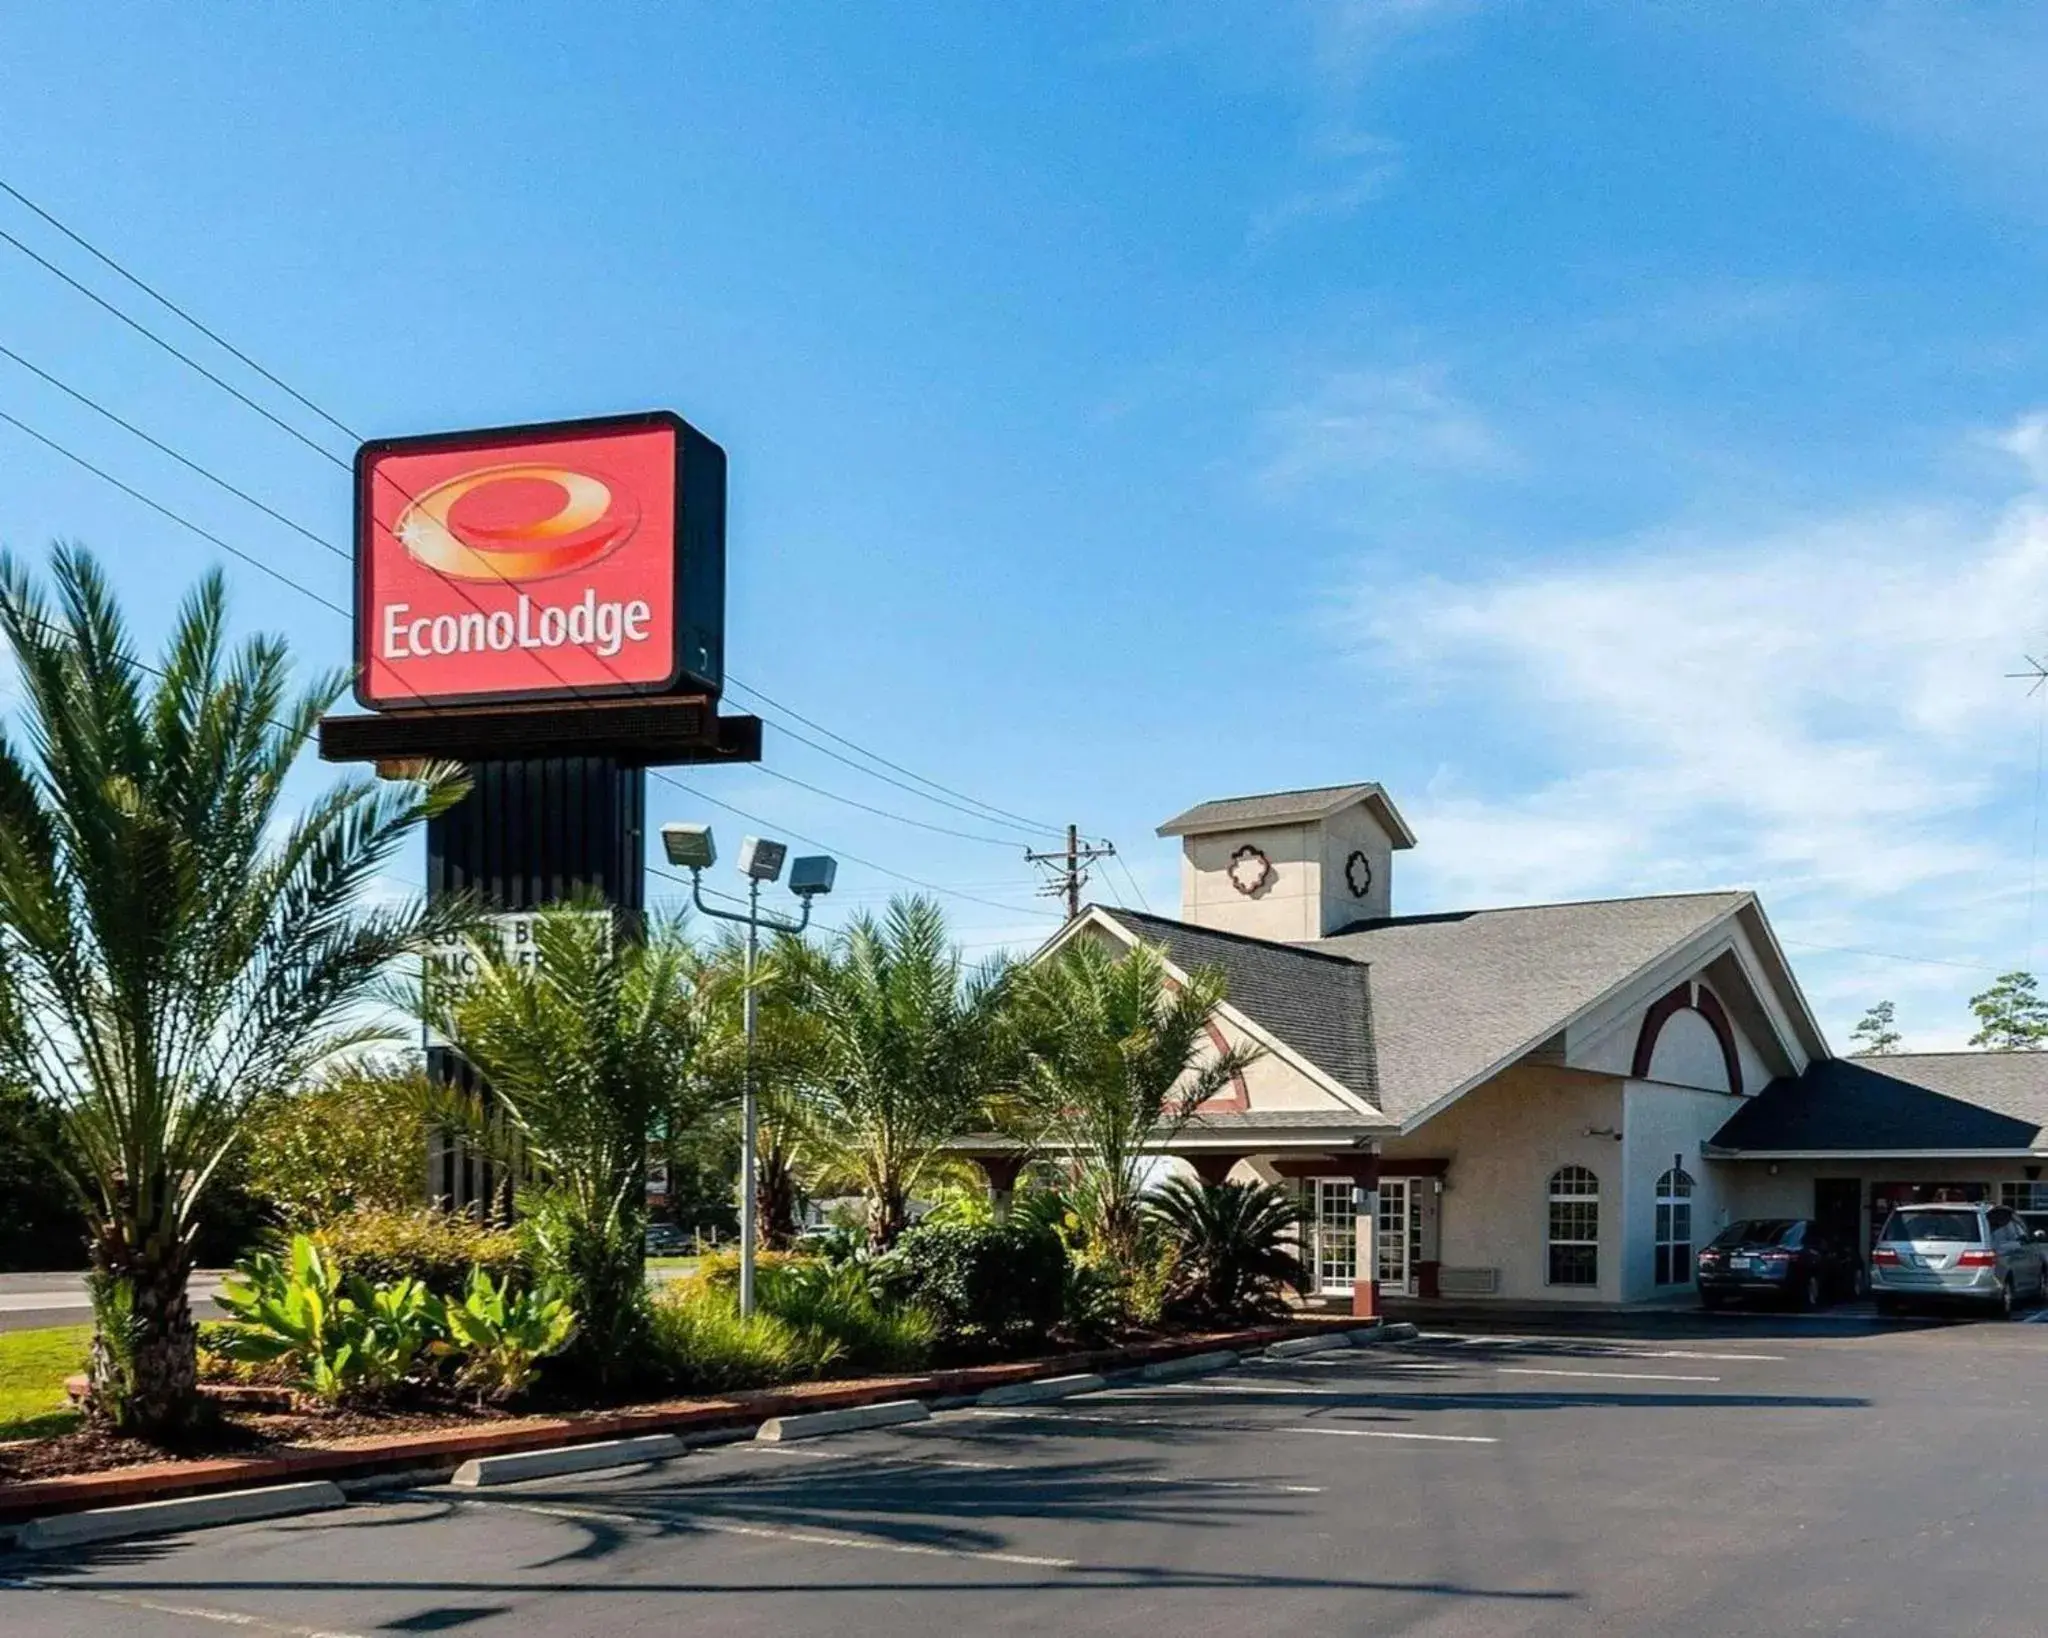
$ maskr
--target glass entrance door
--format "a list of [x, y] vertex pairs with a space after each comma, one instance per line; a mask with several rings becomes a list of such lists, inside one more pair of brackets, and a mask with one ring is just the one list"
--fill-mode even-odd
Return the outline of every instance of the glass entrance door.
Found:
[[1316, 1288], [1321, 1294], [1350, 1296], [1357, 1275], [1356, 1218], [1352, 1180], [1348, 1178], [1319, 1178], [1314, 1180], [1313, 1261], [1312, 1274]]
[[1411, 1210], [1420, 1203], [1415, 1199], [1411, 1178], [1382, 1178], [1379, 1184], [1376, 1226], [1377, 1276], [1383, 1295], [1409, 1295], [1411, 1274]]

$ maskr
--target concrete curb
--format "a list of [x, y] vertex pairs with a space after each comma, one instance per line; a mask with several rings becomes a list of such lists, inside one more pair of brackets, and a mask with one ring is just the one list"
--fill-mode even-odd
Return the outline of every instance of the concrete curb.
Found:
[[473, 1458], [458, 1466], [451, 1482], [460, 1488], [477, 1488], [519, 1482], [524, 1480], [628, 1466], [680, 1457], [687, 1448], [681, 1439], [668, 1433], [603, 1441], [535, 1451]]
[[1294, 1338], [1270, 1344], [1264, 1351], [1264, 1358], [1283, 1359], [1343, 1349], [1353, 1346], [1351, 1333], [1339, 1333], [1331, 1336], [1313, 1336]]
[[761, 1423], [754, 1437], [763, 1442], [787, 1442], [837, 1433], [925, 1420], [931, 1415], [928, 1407], [920, 1400], [900, 1400], [838, 1410], [777, 1417]]
[[1406, 1322], [1399, 1322], [1352, 1330], [1347, 1334], [1353, 1347], [1364, 1347], [1417, 1340], [1419, 1333], [1416, 1325]]
[[1150, 1382], [1168, 1382], [1228, 1370], [1241, 1363], [1239, 1355], [1231, 1351], [1215, 1351], [1170, 1360], [1158, 1361], [1142, 1367], [1137, 1374], [1140, 1380]]
[[1057, 1400], [1078, 1394], [1100, 1391], [1110, 1385], [1104, 1376], [1090, 1373], [1060, 1376], [1002, 1385], [986, 1390], [977, 1397], [975, 1404], [986, 1406], [1019, 1405]]
[[87, 1511], [31, 1520], [17, 1532], [17, 1548], [30, 1552], [123, 1540], [132, 1538], [325, 1510], [345, 1506], [346, 1498], [335, 1483], [315, 1481]]

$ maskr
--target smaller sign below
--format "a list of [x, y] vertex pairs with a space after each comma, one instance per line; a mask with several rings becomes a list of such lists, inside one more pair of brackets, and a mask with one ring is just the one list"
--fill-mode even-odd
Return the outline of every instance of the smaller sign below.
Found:
[[[482, 966], [478, 948], [479, 938], [462, 935], [444, 935], [431, 942], [424, 953], [428, 981], [460, 984], [476, 978]], [[544, 911], [502, 912], [485, 919], [490, 930], [495, 933], [505, 959], [517, 966], [539, 968], [542, 956], [534, 934]], [[608, 932], [613, 922], [608, 911], [576, 912], [603, 923]]]

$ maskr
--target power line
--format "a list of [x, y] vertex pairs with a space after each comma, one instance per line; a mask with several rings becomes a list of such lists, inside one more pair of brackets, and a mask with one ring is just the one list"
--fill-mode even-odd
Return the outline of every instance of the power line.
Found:
[[902, 815], [828, 790], [758, 763], [757, 768], [771, 777], [842, 804], [897, 822], [939, 834], [1011, 849], [1017, 845], [1014, 840], [968, 832]]
[[0, 189], [93, 257], [307, 409], [358, 444], [364, 441], [362, 436], [274, 374], [184, 308], [98, 248], [4, 179], [0, 179]]
[[[193, 370], [284, 431], [313, 452], [345, 471], [351, 470], [348, 463], [303, 434], [262, 405], [239, 390], [133, 317], [79, 281], [4, 229], [0, 229], [0, 237], [30, 259], [106, 311]], [[353, 620], [352, 612], [341, 608], [323, 597], [227, 543], [219, 537], [197, 525], [139, 491], [77, 455], [4, 412], [0, 412], [0, 416], [19, 429], [103, 479], [159, 513], [211, 542], [240, 560], [258, 568], [281, 583], [299, 591], [324, 607]], [[10, 185], [0, 180], [0, 187], [34, 211], [40, 217], [47, 221], [120, 275], [171, 310], [225, 347], [238, 358], [249, 364], [267, 379], [275, 382], [279, 379], [249, 359], [237, 349], [214, 336], [212, 332], [137, 276], [131, 273], [120, 263], [56, 219], [53, 215], [31, 201]], [[936, 789], [947, 791], [951, 795], [958, 796], [962, 794], [921, 776], [874, 753], [868, 752], [864, 748], [785, 706], [749, 686], [731, 679], [740, 687], [773, 705], [776, 709], [785, 711], [822, 733], [891, 767], [922, 783], [931, 785]], [[903, 872], [896, 871], [838, 849], [841, 856], [875, 870], [928, 890], [944, 894], [949, 891]], [[771, 822], [749, 814], [727, 803], [718, 803], [716, 799], [695, 791], [657, 769], [649, 770], [665, 782], [696, 795], [759, 823], [767, 825]], [[331, 424], [350, 436], [359, 440], [359, 436], [344, 423], [289, 387], [285, 389]], [[973, 895], [955, 894], [959, 896], [1004, 910], [1015, 910], [1023, 907], [998, 904], [996, 901], [977, 898]], [[824, 847], [829, 845], [791, 830], [789, 833], [814, 845]], [[580, 699], [580, 691], [557, 674], [558, 680]], [[1031, 824], [1015, 815], [1003, 814], [1002, 810], [991, 809], [997, 813], [1015, 822]], [[224, 480], [215, 477], [215, 481], [235, 493], [242, 494]], [[465, 591], [458, 587], [465, 599], [472, 602], [472, 607], [476, 606]], [[181, 463], [196, 467], [196, 463], [191, 462], [180, 456]], [[306, 532], [294, 523], [293, 528], [300, 532]], [[112, 412], [106, 411], [110, 418], [120, 419], [112, 416]], [[250, 502], [261, 507], [261, 502]], [[974, 798], [962, 798], [971, 802]], [[151, 438], [152, 445], [157, 442]], [[40, 375], [46, 372], [36, 371]], [[83, 396], [74, 392], [74, 396]], [[155, 445], [161, 449], [165, 446]], [[869, 810], [879, 812], [884, 810]]]
[[2002, 969], [1990, 964], [1902, 954], [1862, 948], [1837, 946], [1792, 938], [1784, 938], [1780, 941], [1791, 946], [1820, 951], [1853, 955], [1920, 965], [1928, 965], [1996, 973]]

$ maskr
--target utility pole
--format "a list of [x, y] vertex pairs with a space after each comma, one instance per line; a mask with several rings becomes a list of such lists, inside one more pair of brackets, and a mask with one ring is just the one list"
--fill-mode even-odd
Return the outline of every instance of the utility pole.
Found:
[[1053, 867], [1053, 879], [1040, 891], [1049, 896], [1064, 896], [1069, 921], [1078, 916], [1081, 890], [1088, 880], [1087, 867], [1097, 860], [1115, 856], [1114, 844], [1107, 841], [1082, 845], [1076, 824], [1068, 824], [1064, 851], [1038, 852], [1026, 850], [1025, 858], [1032, 864]]

